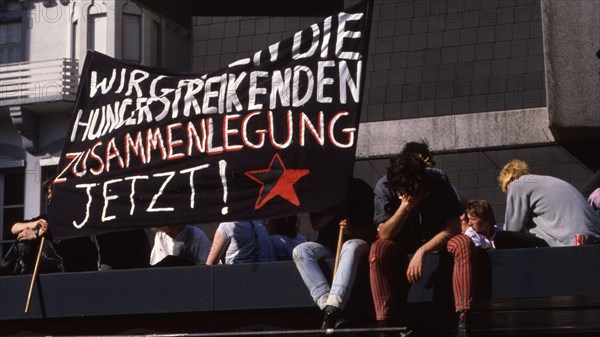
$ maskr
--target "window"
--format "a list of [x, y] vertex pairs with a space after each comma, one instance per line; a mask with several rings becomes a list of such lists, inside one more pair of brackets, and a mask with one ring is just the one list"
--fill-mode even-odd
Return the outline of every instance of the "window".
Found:
[[0, 253], [3, 258], [15, 238], [11, 232], [11, 228], [14, 223], [23, 220], [24, 214], [24, 190], [25, 186], [24, 182], [25, 176], [23, 168], [18, 170], [14, 170], [0, 171], [0, 224], [2, 224], [2, 231], [0, 231], [0, 241], [1, 249]]
[[78, 26], [78, 22], [73, 20], [72, 24], [71, 39], [71, 58], [73, 59], [77, 59], [78, 57], [77, 43], [79, 36]]
[[142, 58], [142, 15], [141, 17], [142, 12], [140, 8], [135, 4], [131, 2], [126, 2], [123, 7], [122, 22], [122, 60], [139, 64], [141, 64]]
[[123, 17], [123, 40], [122, 49], [123, 55], [122, 59], [126, 61], [133, 62], [139, 64], [141, 63], [141, 16], [137, 15], [125, 14], [124, 12]]
[[150, 59], [150, 66], [157, 67], [162, 67], [162, 31], [160, 22], [153, 20], [151, 28], [151, 36]]
[[106, 11], [102, 9], [99, 5], [91, 5], [88, 11], [88, 20], [87, 49], [94, 50], [98, 51], [102, 53], [107, 53], [107, 16]]
[[20, 3], [16, 1], [8, 1], [0, 10], [0, 64], [18, 62], [22, 61], [22, 35], [21, 10]]

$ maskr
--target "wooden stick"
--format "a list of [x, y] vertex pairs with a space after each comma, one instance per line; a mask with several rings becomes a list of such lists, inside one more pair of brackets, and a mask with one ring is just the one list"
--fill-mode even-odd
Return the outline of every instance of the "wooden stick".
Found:
[[[334, 265], [333, 279], [334, 279], [337, 272], [339, 262], [339, 258], [340, 256], [343, 243], [343, 235], [347, 220], [343, 219], [345, 220], [340, 221], [340, 227], [339, 231], [337, 248], [336, 253]], [[342, 222], [344, 223], [342, 226]]]
[[45, 237], [41, 237], [40, 245], [35, 264], [33, 273], [30, 285], [24, 313], [28, 313], [32, 295], [33, 289], [38, 272], [38, 269], [45, 242]]

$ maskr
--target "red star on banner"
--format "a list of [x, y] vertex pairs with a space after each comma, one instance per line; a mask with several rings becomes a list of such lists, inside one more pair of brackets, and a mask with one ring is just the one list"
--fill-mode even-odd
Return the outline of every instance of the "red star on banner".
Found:
[[262, 185], [255, 205], [255, 210], [259, 209], [276, 196], [280, 196], [296, 206], [301, 205], [293, 186], [299, 179], [311, 172], [307, 169], [287, 169], [278, 154], [275, 154], [267, 169], [250, 171], [243, 173], [248, 177]]

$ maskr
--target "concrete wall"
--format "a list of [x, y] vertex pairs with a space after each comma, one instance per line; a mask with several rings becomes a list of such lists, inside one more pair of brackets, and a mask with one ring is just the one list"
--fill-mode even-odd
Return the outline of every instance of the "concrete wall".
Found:
[[600, 18], [600, 4], [593, 0], [572, 1], [556, 0], [549, 1], [545, 0], [542, 4], [542, 10], [545, 52], [545, 63], [547, 71], [548, 105], [551, 126], [555, 128], [595, 128], [594, 132], [598, 135], [597, 139], [600, 144]]
[[539, 1], [451, 1], [376, 1], [371, 34], [371, 45], [370, 74], [367, 78], [366, 121], [414, 118], [488, 111], [511, 110], [545, 106], [542, 36]]
[[[202, 267], [158, 268], [41, 275], [33, 292], [30, 313], [23, 314], [24, 297], [30, 278], [26, 276], [0, 277], [0, 319], [3, 335], [114, 335], [189, 334], [207, 336], [213, 331], [231, 336], [251, 334], [276, 336], [279, 329], [314, 329], [319, 326], [321, 316], [293, 263], [281, 262]], [[600, 245], [579, 247], [539, 248], [488, 251], [490, 266], [480, 269], [481, 275], [489, 275], [489, 293], [489, 298], [479, 299], [473, 309], [473, 334], [479, 336], [535, 335], [570, 336], [592, 336], [598, 329], [600, 270], [588, 267], [599, 264]], [[445, 283], [445, 277], [450, 270], [435, 254], [425, 260], [422, 278], [407, 293], [408, 309], [403, 318], [419, 336], [450, 336], [456, 324], [451, 301], [450, 283]], [[369, 303], [368, 271], [360, 268], [345, 314], [355, 327], [364, 327], [375, 318]], [[289, 330], [287, 335], [316, 335], [314, 334], [292, 334]], [[333, 259], [325, 261], [332, 267]]]
[[[554, 175], [580, 188], [593, 172], [558, 143], [551, 127], [546, 98], [546, 74], [544, 64], [544, 43], [542, 25], [542, 7], [539, 0], [403, 1], [375, 0], [364, 99], [358, 141], [355, 174], [373, 184], [385, 173], [388, 158], [398, 152], [407, 141], [425, 140], [435, 152], [439, 167], [449, 171], [453, 183], [468, 198], [485, 198], [492, 202], [499, 222], [504, 220], [505, 198], [495, 179], [501, 167], [513, 157], [528, 161], [535, 173]], [[193, 50], [193, 71], [202, 73], [218, 70], [232, 61], [248, 56], [336, 11], [331, 9], [317, 16], [299, 11], [296, 16], [278, 16], [265, 9], [265, 16], [223, 15], [197, 15], [192, 22]], [[348, 6], [355, 1], [345, 1], [344, 6]]]
[[[546, 106], [542, 31], [540, 5], [539, 1], [376, 1], [374, 7], [362, 118], [363, 122], [410, 120], [412, 124], [399, 132], [397, 124], [363, 126], [361, 139], [369, 139], [373, 144], [360, 144], [360, 157], [391, 155], [405, 142], [416, 139], [428, 140], [436, 150], [459, 149], [490, 146], [512, 146], [533, 143], [549, 143], [554, 141], [548, 126], [547, 111], [538, 109]], [[319, 17], [303, 17], [300, 12], [298, 17], [212, 16], [196, 16], [193, 25], [193, 70], [200, 72], [214, 71], [237, 59], [248, 56], [253, 51], [262, 49], [319, 19]], [[371, 126], [379, 134], [385, 129], [384, 137], [371, 137], [368, 130]], [[439, 119], [434, 117], [468, 115], [463, 119]], [[535, 132], [523, 133], [523, 126], [535, 128]], [[475, 113], [500, 111], [504, 113], [471, 115]], [[386, 148], [388, 152], [384, 153], [374, 148]], [[523, 117], [528, 122], [520, 123]]]

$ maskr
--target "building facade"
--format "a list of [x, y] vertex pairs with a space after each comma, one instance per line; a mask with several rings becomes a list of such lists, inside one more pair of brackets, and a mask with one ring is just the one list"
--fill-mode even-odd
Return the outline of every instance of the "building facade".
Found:
[[[482, 198], [492, 202], [498, 221], [503, 222], [505, 197], [495, 180], [500, 168], [512, 158], [527, 160], [535, 173], [553, 175], [580, 187], [600, 165], [600, 78], [600, 5], [597, 1], [524, 0], [375, 0], [355, 167], [355, 175], [374, 185], [384, 173], [389, 159], [408, 141], [426, 141], [434, 151], [438, 167], [446, 171], [452, 182], [466, 198]], [[45, 202], [39, 185], [55, 169], [67, 130], [77, 88], [77, 79], [87, 49], [93, 49], [136, 64], [203, 73], [217, 71], [233, 61], [246, 57], [354, 3], [348, 0], [284, 2], [269, 0], [228, 0], [216, 3], [186, 0], [170, 3], [151, 0], [132, 1], [0, 0], [0, 197], [0, 241], [6, 243], [13, 239], [9, 227], [16, 221], [44, 212]]]
[[138, 64], [184, 71], [189, 71], [191, 63], [190, 53], [191, 39], [189, 28], [178, 24], [140, 4], [128, 1], [88, 1], [54, 0], [48, 1], [26, 0], [18, 1], [2, 0], [0, 4], [0, 222], [2, 229], [0, 236], [4, 253], [14, 237], [9, 230], [14, 222], [36, 216], [45, 210], [45, 194], [40, 191], [40, 184], [55, 171], [69, 125], [77, 91], [78, 77], [88, 49], [93, 49], [117, 58]]

